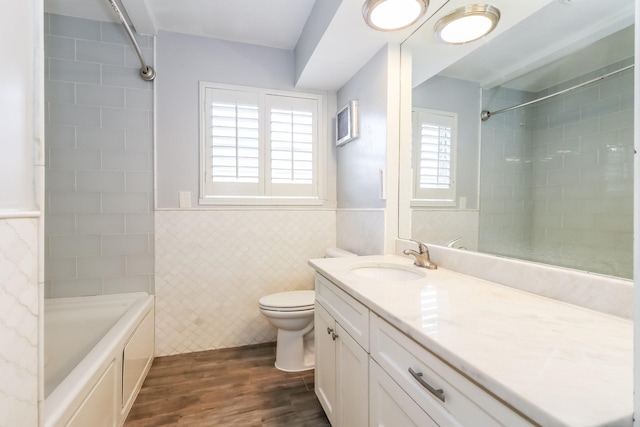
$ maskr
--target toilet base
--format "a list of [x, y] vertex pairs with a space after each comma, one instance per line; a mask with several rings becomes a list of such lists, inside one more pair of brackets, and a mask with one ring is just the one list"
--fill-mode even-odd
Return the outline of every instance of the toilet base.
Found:
[[275, 368], [287, 372], [299, 372], [314, 369], [315, 365], [315, 355], [313, 341], [313, 329], [303, 335], [298, 331], [290, 331], [279, 329], [277, 337]]

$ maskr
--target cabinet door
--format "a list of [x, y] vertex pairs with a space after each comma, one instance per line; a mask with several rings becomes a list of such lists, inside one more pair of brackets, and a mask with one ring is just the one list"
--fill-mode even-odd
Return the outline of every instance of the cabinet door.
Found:
[[370, 426], [373, 427], [438, 427], [436, 423], [403, 391], [375, 361], [370, 360]]
[[314, 314], [315, 342], [315, 392], [329, 420], [333, 426], [337, 426], [336, 421], [336, 347], [332, 334], [336, 334], [335, 329], [335, 321], [323, 307], [316, 301]]
[[368, 411], [369, 399], [368, 395], [369, 383], [369, 355], [341, 325], [336, 322], [337, 337], [335, 341], [336, 348], [337, 400], [339, 404], [337, 410], [337, 424], [333, 427], [366, 427], [368, 423]]

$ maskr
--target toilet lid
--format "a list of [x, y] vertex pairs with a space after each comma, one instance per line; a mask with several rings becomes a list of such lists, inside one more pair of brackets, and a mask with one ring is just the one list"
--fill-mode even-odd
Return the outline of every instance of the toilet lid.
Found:
[[300, 290], [298, 291], [290, 291], [273, 294], [262, 297], [259, 301], [260, 307], [270, 310], [283, 311], [300, 311], [314, 309], [315, 292], [312, 290]]

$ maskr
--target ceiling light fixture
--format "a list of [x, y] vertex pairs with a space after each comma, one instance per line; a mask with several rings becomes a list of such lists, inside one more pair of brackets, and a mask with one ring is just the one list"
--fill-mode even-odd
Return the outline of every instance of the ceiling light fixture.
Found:
[[447, 43], [454, 44], [465, 44], [480, 39], [494, 30], [497, 25], [500, 18], [500, 13], [498, 9], [488, 4], [472, 4], [456, 9], [439, 20], [435, 27], [435, 34], [438, 39]]
[[384, 31], [392, 31], [406, 28], [413, 24], [421, 17], [425, 14], [430, 0], [366, 0], [363, 9], [363, 15], [366, 22], [369, 26], [377, 30]]

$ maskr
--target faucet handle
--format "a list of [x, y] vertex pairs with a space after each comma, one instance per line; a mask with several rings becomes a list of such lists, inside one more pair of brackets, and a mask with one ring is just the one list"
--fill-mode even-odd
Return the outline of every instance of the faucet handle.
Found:
[[425, 244], [421, 242], [416, 240], [410, 239], [410, 240], [418, 245], [419, 253], [422, 254], [428, 253], [428, 249], [426, 245]]
[[449, 248], [453, 248], [455, 243], [462, 239], [462, 237], [458, 237], [449, 241], [444, 245]]

